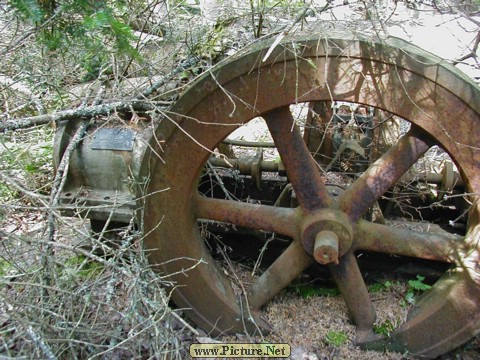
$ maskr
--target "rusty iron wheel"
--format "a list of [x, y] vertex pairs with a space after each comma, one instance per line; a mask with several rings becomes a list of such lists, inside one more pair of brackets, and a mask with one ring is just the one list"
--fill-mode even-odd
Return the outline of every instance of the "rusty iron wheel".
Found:
[[[218, 65], [199, 78], [161, 119], [142, 164], [142, 173], [148, 184], [144, 207], [145, 246], [149, 251], [149, 259], [158, 270], [168, 274], [177, 285], [172, 298], [198, 326], [214, 334], [258, 331], [267, 327], [260, 316], [262, 306], [316, 260], [328, 266], [345, 301], [357, 330], [356, 342], [366, 347], [386, 347], [423, 357], [434, 357], [459, 346], [480, 331], [479, 204], [476, 194], [480, 193], [480, 90], [475, 84], [444, 61], [406, 42], [396, 39], [384, 41], [340, 35], [327, 38], [308, 38], [282, 42], [264, 59], [272, 43], [262, 42]], [[360, 103], [387, 111], [411, 122], [411, 130], [371, 166], [343, 193], [338, 201], [333, 201], [294, 121], [289, 106], [295, 103], [333, 100]], [[471, 203], [466, 236], [416, 232], [368, 222], [361, 216], [435, 143], [447, 151], [461, 172]], [[274, 140], [300, 205], [291, 209], [203, 197], [197, 192], [198, 180], [211, 151], [237, 127], [258, 116], [263, 116]], [[375, 311], [354, 254], [358, 249], [449, 262], [454, 265], [409, 311], [408, 319], [385, 340], [374, 334]], [[281, 256], [263, 273], [243, 297], [233, 290], [229, 280], [218, 267], [203, 242], [197, 222], [199, 218], [287, 235], [294, 240]]]

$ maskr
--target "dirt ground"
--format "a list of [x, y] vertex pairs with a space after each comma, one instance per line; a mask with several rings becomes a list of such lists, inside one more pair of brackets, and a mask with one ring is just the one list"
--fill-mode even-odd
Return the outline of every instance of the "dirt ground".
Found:
[[[272, 327], [272, 332], [262, 337], [251, 338], [243, 334], [220, 337], [212, 339], [200, 330], [201, 336], [197, 342], [246, 343], [256, 343], [260, 342], [275, 343], [288, 343], [291, 347], [291, 359], [304, 360], [335, 360], [348, 359], [371, 360], [386, 360], [415, 359], [410, 355], [387, 351], [366, 351], [355, 345], [355, 327], [349, 319], [348, 311], [343, 299], [334, 288], [325, 288], [321, 291], [305, 291], [305, 288], [292, 286], [284, 290], [271, 301], [264, 309], [264, 317]], [[383, 325], [391, 330], [405, 321], [409, 306], [404, 303], [405, 296], [408, 291], [408, 287], [403, 281], [382, 282], [392, 285], [382, 286], [378, 283], [369, 286], [370, 295], [375, 309], [379, 328]], [[480, 359], [480, 336], [473, 339], [463, 346], [438, 358], [444, 360], [473, 360]], [[251, 269], [240, 263], [233, 263], [235, 271], [243, 286], [247, 287], [255, 279], [251, 274]]]
[[[355, 328], [348, 319], [347, 309], [341, 297], [325, 297], [317, 296], [305, 299], [291, 292], [277, 297], [265, 310], [265, 314], [273, 328], [272, 333], [264, 337], [264, 341], [274, 343], [289, 343], [292, 349], [291, 358], [295, 359], [316, 360], [314, 359], [329, 360], [351, 359], [368, 360], [388, 360], [415, 359], [409, 355], [391, 352], [365, 351], [354, 344]], [[388, 293], [375, 294], [372, 298], [378, 317], [392, 318], [392, 315], [399, 312], [395, 305], [401, 300], [396, 294]], [[439, 357], [439, 359], [472, 360], [480, 359], [480, 339], [475, 338], [461, 348]], [[245, 336], [238, 335], [234, 337], [226, 337], [214, 339], [223, 343], [235, 343], [248, 342]], [[339, 345], [329, 342], [329, 334], [339, 334], [347, 334], [345, 341]]]

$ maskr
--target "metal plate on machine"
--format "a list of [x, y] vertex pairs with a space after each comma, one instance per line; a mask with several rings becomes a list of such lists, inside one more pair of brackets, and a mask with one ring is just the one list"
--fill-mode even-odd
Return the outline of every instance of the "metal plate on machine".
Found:
[[131, 151], [133, 150], [133, 146], [135, 134], [132, 130], [124, 128], [101, 128], [96, 131], [93, 137], [91, 145], [91, 150], [114, 150]]

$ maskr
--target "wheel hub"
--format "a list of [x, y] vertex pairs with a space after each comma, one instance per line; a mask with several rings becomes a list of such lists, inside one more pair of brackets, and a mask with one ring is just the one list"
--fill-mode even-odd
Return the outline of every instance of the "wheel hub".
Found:
[[306, 252], [314, 256], [315, 260], [321, 264], [338, 263], [338, 258], [345, 254], [351, 247], [353, 239], [353, 230], [349, 219], [343, 212], [328, 208], [324, 208], [305, 216], [301, 228], [301, 240]]
[[[140, 206], [144, 206], [144, 242], [153, 265], [177, 283], [171, 297], [199, 327], [212, 334], [248, 332], [254, 335], [259, 329], [257, 312], [313, 263], [312, 253], [320, 263], [340, 263], [328, 267], [343, 297], [358, 332], [357, 343], [369, 347], [376, 341], [369, 336], [374, 331], [375, 311], [354, 254], [356, 250], [431, 259], [448, 262], [465, 246], [472, 246], [470, 259], [458, 255], [457, 266], [436, 283], [409, 312], [408, 318], [383, 341], [388, 348], [427, 358], [434, 358], [460, 345], [480, 331], [480, 313], [478, 269], [465, 265], [465, 261], [479, 263], [480, 206], [473, 196], [466, 236], [454, 236], [437, 233], [424, 233], [366, 221], [361, 218], [433, 145], [439, 145], [450, 154], [461, 171], [467, 191], [471, 194], [480, 193], [480, 181], [478, 140], [480, 136], [480, 104], [474, 101], [480, 94], [480, 89], [444, 61], [397, 39], [373, 40], [369, 37], [352, 39], [324, 37], [278, 44], [265, 62], [257, 61], [273, 48], [271, 43], [256, 44], [252, 51], [221, 64], [198, 79], [169, 110], [168, 121], [158, 121], [142, 163], [139, 178], [143, 185], [148, 178], [148, 187], [138, 186]], [[412, 128], [348, 187], [335, 203], [335, 194], [330, 195], [297, 125], [290, 104], [346, 100], [379, 108], [413, 123]], [[203, 166], [217, 145], [230, 134], [233, 128], [260, 115], [265, 120], [297, 199], [298, 209], [213, 198], [197, 195], [198, 177], [204, 170]], [[218, 265], [205, 245], [197, 219], [223, 223], [281, 235], [294, 239], [285, 251], [253, 282], [246, 296], [232, 285], [232, 278]]]

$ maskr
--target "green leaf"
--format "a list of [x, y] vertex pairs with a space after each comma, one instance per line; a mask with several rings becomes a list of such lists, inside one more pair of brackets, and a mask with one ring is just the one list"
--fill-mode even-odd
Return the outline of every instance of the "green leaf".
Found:
[[11, 263], [3, 259], [0, 259], [0, 276], [4, 276], [10, 271], [11, 267]]
[[11, 5], [14, 7], [21, 17], [25, 20], [29, 20], [33, 22], [40, 22], [43, 18], [43, 12], [41, 8], [36, 0], [10, 0]]
[[312, 68], [317, 69], [317, 67], [315, 63], [310, 59], [307, 59], [307, 61]]
[[71, 257], [67, 259], [65, 263], [66, 267], [65, 266], [64, 272], [68, 273], [69, 275], [73, 275], [77, 276], [81, 278], [90, 278], [100, 274], [103, 269], [104, 269], [104, 265], [95, 261], [88, 259], [83, 255], [77, 255]]
[[336, 288], [327, 288], [317, 287], [310, 284], [302, 284], [300, 285], [295, 285], [294, 287], [296, 292], [302, 297], [306, 299], [317, 296], [330, 297], [336, 296], [339, 295], [339, 290]]
[[387, 280], [383, 283], [375, 283], [368, 286], [368, 291], [371, 293], [377, 293], [389, 289], [394, 285], [393, 282]]
[[92, 31], [95, 30], [100, 30], [109, 26], [109, 19], [110, 17], [108, 13], [104, 11], [99, 11], [84, 19], [84, 24], [87, 29]]
[[[2, 202], [6, 202], [11, 200], [17, 197], [18, 195], [17, 191], [9, 186], [8, 184], [1, 182], [0, 183], [0, 201]], [[0, 212], [1, 217], [0, 218], [4, 216]]]
[[418, 290], [416, 291], [422, 292], [430, 289], [431, 287], [430, 285], [423, 283], [425, 277], [418, 275], [416, 280], [409, 280], [408, 283], [411, 289]]
[[368, 292], [371, 293], [378, 293], [384, 290], [384, 285], [380, 283], [375, 283], [368, 286]]
[[131, 28], [125, 23], [115, 18], [109, 10], [101, 10], [87, 17], [83, 20], [84, 26], [90, 31], [93, 36], [101, 34], [114, 40], [116, 48], [119, 54], [127, 55], [140, 60], [141, 57], [137, 50], [129, 42], [136, 39]]
[[330, 330], [327, 334], [325, 338], [325, 341], [330, 345], [336, 346], [340, 346], [346, 343], [348, 339], [348, 335], [344, 332], [342, 331], [338, 331]]
[[393, 323], [388, 319], [383, 322], [384, 323], [378, 324], [374, 324], [374, 332], [387, 338], [389, 337], [391, 333], [395, 330], [395, 327]]
[[416, 303], [415, 302], [415, 295], [412, 291], [408, 291], [405, 296], [405, 305], [412, 304]]

